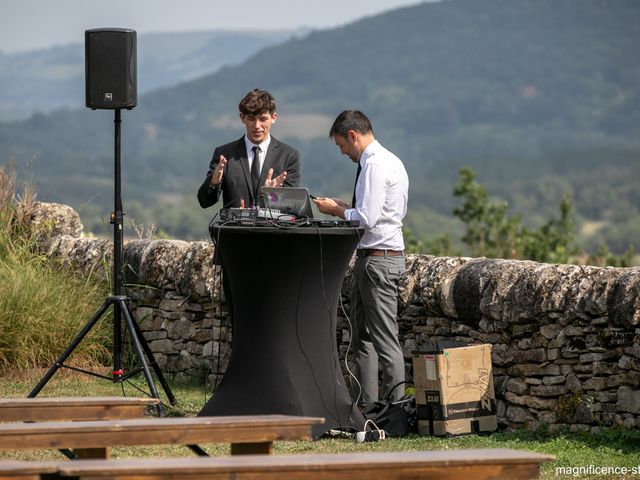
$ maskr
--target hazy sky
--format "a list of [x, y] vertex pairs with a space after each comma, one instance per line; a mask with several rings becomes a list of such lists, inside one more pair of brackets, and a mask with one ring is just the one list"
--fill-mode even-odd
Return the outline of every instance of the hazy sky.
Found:
[[113, 27], [132, 28], [140, 34], [155, 32], [226, 29], [293, 29], [299, 27], [325, 28], [344, 24], [359, 18], [403, 6], [421, 3], [420, 0], [240, 0], [14, 0], [0, 0], [0, 51], [7, 53], [43, 48], [55, 45], [84, 42], [84, 30], [92, 28]]

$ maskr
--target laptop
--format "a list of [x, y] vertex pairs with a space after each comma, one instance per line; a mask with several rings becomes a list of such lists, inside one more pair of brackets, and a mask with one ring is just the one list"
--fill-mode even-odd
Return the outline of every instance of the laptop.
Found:
[[260, 188], [264, 196], [261, 195], [259, 201], [261, 207], [265, 209], [277, 210], [283, 214], [291, 215], [297, 218], [303, 217], [312, 218], [313, 216], [309, 194], [307, 188], [295, 187], [263, 187]]

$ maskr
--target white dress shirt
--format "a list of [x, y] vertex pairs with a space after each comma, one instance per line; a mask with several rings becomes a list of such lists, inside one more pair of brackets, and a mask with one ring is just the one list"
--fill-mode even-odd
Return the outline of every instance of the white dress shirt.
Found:
[[357, 248], [399, 250], [404, 250], [404, 242], [402, 232], [402, 221], [406, 214], [409, 182], [407, 173], [401, 160], [375, 140], [363, 152], [360, 159], [361, 172], [356, 185], [356, 203], [355, 208], [345, 210], [344, 217], [348, 220], [359, 220], [361, 226], [365, 228], [365, 232]]
[[253, 146], [259, 146], [260, 148], [259, 163], [260, 169], [258, 170], [261, 174], [264, 162], [271, 138], [270, 136], [260, 144], [254, 144], [249, 140], [245, 134], [244, 138], [247, 151], [247, 156], [249, 163], [250, 171], [254, 161], [254, 157]]

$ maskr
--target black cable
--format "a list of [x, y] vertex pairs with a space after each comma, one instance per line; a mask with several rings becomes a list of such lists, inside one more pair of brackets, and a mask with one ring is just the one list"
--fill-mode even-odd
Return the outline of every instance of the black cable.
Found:
[[[148, 392], [142, 389], [130, 381], [130, 379], [126, 379], [125, 382], [133, 388], [139, 392], [150, 398], [155, 398]], [[161, 405], [165, 408], [169, 410], [171, 410], [175, 409], [175, 407], [169, 403], [170, 404], [167, 404], [160, 399], [161, 403]], [[121, 382], [123, 392], [124, 394], [124, 382]]]
[[[264, 201], [264, 208], [269, 214], [266, 220], [265, 225], [283, 229], [292, 229], [307, 225], [309, 219], [305, 216], [297, 218], [293, 215], [285, 213], [281, 213], [274, 219], [274, 209], [272, 209], [270, 200], [268, 195], [262, 192], [258, 195], [258, 199], [262, 198]], [[293, 222], [288, 218], [294, 217]], [[283, 217], [289, 217], [284, 221]]]
[[[214, 306], [215, 290], [211, 293], [212, 298], [211, 315], [211, 328], [212, 356], [209, 369], [211, 370], [215, 378], [212, 390], [212, 396], [219, 385], [219, 379], [221, 375], [220, 368], [220, 363], [222, 352], [223, 322], [220, 322], [220, 329], [218, 341], [218, 354], [215, 363], [215, 370], [213, 363], [213, 356], [215, 341], [215, 333], [214, 325], [215, 315]], [[234, 222], [229, 220], [218, 225], [218, 232], [215, 238], [211, 237], [215, 247], [213, 262], [214, 266], [213, 287], [215, 289], [216, 271], [219, 273], [219, 289], [220, 306], [222, 309], [223, 280], [222, 263], [218, 263], [220, 247], [220, 237], [223, 226], [233, 223]], [[220, 215], [220, 211], [234, 202], [230, 201], [223, 205], [215, 214], [209, 223], [208, 228], [210, 233], [212, 226]], [[206, 378], [205, 376], [204, 389], [204, 404], [207, 404], [207, 397]], [[224, 328], [226, 329], [232, 325], [230, 321]], [[229, 312], [229, 316], [232, 317], [232, 312]], [[225, 331], [225, 337], [227, 332]]]
[[[358, 389], [358, 397], [354, 400], [352, 396], [353, 404], [357, 404], [362, 394], [362, 386], [356, 375], [352, 373], [348, 366], [348, 357], [350, 346], [352, 345], [353, 331], [358, 327], [351, 320], [355, 315], [355, 306], [353, 304], [353, 298], [350, 298], [350, 313], [348, 317], [341, 300], [341, 307], [350, 328], [350, 339], [349, 346], [345, 355], [345, 365], [350, 374], [350, 379], [356, 382]], [[362, 240], [362, 236], [359, 227], [353, 227], [358, 237], [358, 246]], [[353, 283], [352, 290], [357, 289], [357, 285], [355, 275], [355, 262], [354, 264], [354, 270], [352, 273], [353, 277]], [[357, 260], [357, 252], [356, 254], [356, 262]], [[353, 381], [351, 385], [353, 389]], [[354, 312], [351, 312], [352, 308]], [[357, 365], [355, 365], [355, 366], [357, 370]]]
[[[319, 243], [320, 276], [321, 288], [329, 320], [329, 327], [331, 327], [332, 313], [331, 307], [329, 304], [324, 281], [323, 260], [323, 250], [322, 235], [318, 226], [314, 225], [315, 228], [318, 235]], [[334, 406], [338, 412], [339, 410], [337, 400], [336, 382], [339, 386], [339, 378], [335, 369], [336, 368], [332, 357], [330, 363], [333, 378], [334, 380]], [[336, 341], [337, 331], [330, 331], [329, 333], [331, 352], [335, 351], [338, 352]], [[339, 419], [340, 426], [344, 424], [343, 419]]]
[[[318, 234], [320, 250], [320, 273], [321, 287], [325, 304], [329, 318], [331, 321], [333, 313], [326, 294], [326, 288], [324, 283], [323, 260], [323, 252], [322, 235], [320, 229], [317, 225], [313, 225], [313, 226]], [[351, 419], [351, 413], [353, 410], [355, 402], [347, 386], [340, 383], [340, 379], [342, 375], [342, 371], [340, 371], [340, 377], [336, 372], [333, 358], [331, 358], [330, 362], [332, 373], [334, 380], [334, 401], [337, 402], [337, 397], [336, 384], [346, 390], [352, 400], [349, 412], [349, 416]], [[337, 330], [330, 330], [329, 335], [331, 346], [331, 351], [338, 351], [336, 340], [337, 340]], [[348, 422], [344, 422], [340, 417], [339, 421], [341, 428], [348, 429], [350, 428]], [[341, 291], [338, 292], [340, 303], [342, 306]], [[336, 411], [340, 411], [337, 404], [335, 403]], [[332, 322], [328, 322], [330, 327]], [[349, 322], [349, 326], [351, 330], [351, 325]], [[352, 375], [350, 370], [347, 371]], [[350, 331], [350, 335], [352, 335], [352, 331]], [[345, 355], [349, 355], [347, 351]], [[357, 234], [359, 234], [356, 227]]]
[[[215, 340], [214, 328], [215, 312], [215, 296], [216, 274], [218, 267], [214, 264], [213, 285], [213, 289], [211, 293], [211, 329], [212, 355], [213, 355]], [[212, 357], [209, 364], [209, 370], [205, 373], [204, 388], [203, 390], [204, 396], [203, 406], [207, 404], [208, 398], [207, 382], [208, 371], [214, 372], [213, 357]], [[216, 380], [214, 383], [214, 387], [212, 390], [212, 395], [217, 385], [217, 371], [214, 375], [216, 376]], [[219, 369], [220, 346], [218, 347], [218, 364], [215, 369]], [[222, 274], [220, 268], [219, 278], [220, 276], [220, 283], [222, 280]], [[219, 337], [218, 344], [220, 345], [220, 339]], [[222, 332], [220, 329], [220, 336]], [[222, 327], [222, 321], [221, 323], [221, 329]]]
[[[348, 364], [348, 360], [349, 352], [353, 343], [352, 341], [353, 337], [354, 326], [351, 321], [350, 316], [347, 314], [342, 301], [342, 296], [340, 291], [339, 303], [343, 314], [347, 321], [349, 332], [349, 341], [345, 355], [345, 367], [347, 371], [351, 385], [350, 395], [352, 399], [352, 409], [359, 399], [362, 392], [362, 388], [360, 383], [355, 374], [351, 370]], [[351, 392], [354, 390], [353, 385], [354, 380], [358, 387], [358, 394], [357, 399], [354, 400]], [[358, 245], [362, 238], [358, 227], [352, 227], [358, 236]], [[352, 301], [351, 299], [350, 307], [352, 308]], [[354, 280], [354, 286], [355, 284], [355, 278]]]
[[[343, 314], [347, 321], [348, 326], [349, 330], [349, 341], [345, 355], [345, 367], [349, 375], [349, 379], [351, 387], [350, 395], [351, 393], [352, 403], [351, 408], [356, 405], [361, 395], [362, 391], [361, 385], [356, 376], [351, 369], [348, 364], [348, 358], [351, 347], [353, 343], [353, 331], [354, 329], [349, 316], [347, 314], [340, 296], [340, 305]], [[351, 392], [355, 391], [353, 385], [355, 381], [358, 387], [358, 396], [354, 399]]]
[[[213, 370], [215, 377], [212, 393], [218, 388], [221, 374], [220, 367], [222, 352], [223, 323], [220, 321], [220, 331], [218, 341], [218, 353], [216, 361], [215, 370]], [[227, 225], [234, 222], [230, 221], [226, 221], [218, 225], [218, 231], [215, 238], [211, 238], [214, 241], [215, 247], [214, 259], [218, 259], [219, 255], [222, 229]], [[212, 356], [213, 356], [215, 340], [214, 327], [214, 314], [213, 297], [212, 300], [212, 316], [211, 320]], [[219, 277], [220, 300], [222, 299], [223, 279], [222, 265], [220, 262]], [[223, 327], [227, 330], [232, 324], [232, 322], [226, 322], [229, 323]], [[209, 225], [210, 228], [217, 216], [217, 213], [213, 218]], [[233, 312], [229, 312], [229, 315], [232, 319]], [[214, 289], [215, 287], [215, 270], [214, 272]], [[228, 332], [225, 331], [225, 337]], [[222, 306], [222, 302], [220, 302], [220, 306]], [[214, 295], [215, 291], [211, 293]], [[212, 364], [210, 368], [214, 367]]]
[[[303, 345], [302, 339], [300, 337], [299, 323], [300, 321], [299, 309], [302, 296], [301, 291], [302, 282], [300, 282], [296, 298], [297, 298], [295, 317], [296, 318], [295, 325], [295, 330], [298, 346], [306, 361], [311, 371], [311, 376], [318, 392], [321, 403], [326, 412], [331, 413], [325, 402], [324, 393], [320, 387], [318, 380], [313, 369], [313, 365]], [[342, 424], [341, 419], [331, 415], [331, 417], [339, 423]], [[307, 269], [307, 265], [306, 263], [303, 272], [303, 278]], [[335, 401], [335, 394], [334, 399]]]
[[[223, 322], [220, 322], [220, 326], [218, 342], [218, 354], [215, 363], [215, 371], [212, 364], [210, 367], [214, 373], [215, 378], [212, 390], [212, 394], [215, 392], [219, 385], [219, 379], [221, 375], [220, 369], [222, 353], [222, 345], [223, 328], [228, 329], [228, 324], [223, 326]], [[214, 316], [213, 293], [212, 296], [212, 324], [211, 329], [212, 351], [212, 356], [211, 361], [213, 364], [213, 357], [215, 341]], [[219, 283], [220, 301], [222, 298], [222, 268], [219, 268]], [[214, 286], [215, 284], [215, 272], [214, 274]], [[233, 312], [229, 312], [230, 317]], [[205, 404], [207, 399], [205, 394]], [[220, 302], [220, 306], [222, 307], [222, 302]]]

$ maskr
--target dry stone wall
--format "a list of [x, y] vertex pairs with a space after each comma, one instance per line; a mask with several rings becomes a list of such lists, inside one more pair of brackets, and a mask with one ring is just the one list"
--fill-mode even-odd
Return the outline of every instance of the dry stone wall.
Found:
[[[409, 256], [399, 295], [401, 340], [410, 374], [412, 351], [424, 342], [451, 340], [491, 344], [499, 424], [504, 427], [534, 429], [545, 424], [551, 429], [591, 430], [606, 426], [640, 427], [640, 268], [604, 268], [494, 259], [421, 256]], [[174, 240], [136, 240], [126, 242], [124, 248], [125, 275], [131, 308], [164, 373], [179, 379], [196, 379], [213, 381], [224, 372], [230, 349], [231, 331], [221, 292], [219, 273], [212, 264], [214, 250], [211, 242], [186, 242]], [[55, 236], [43, 237], [42, 249], [69, 267], [95, 275], [108, 273], [111, 249], [109, 240], [79, 237], [75, 224], [77, 213], [45, 203], [46, 216], [64, 225], [48, 229]], [[337, 332], [341, 357], [346, 353], [350, 330], [343, 312], [339, 307]], [[343, 285], [343, 304], [347, 313], [351, 278], [347, 276]]]

